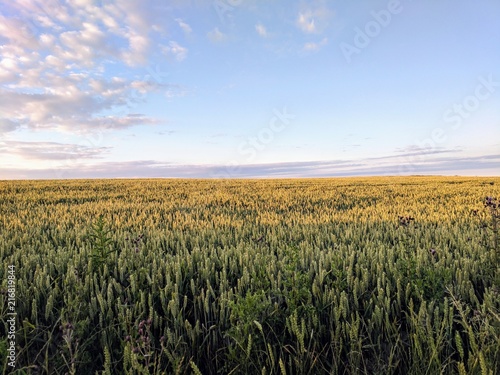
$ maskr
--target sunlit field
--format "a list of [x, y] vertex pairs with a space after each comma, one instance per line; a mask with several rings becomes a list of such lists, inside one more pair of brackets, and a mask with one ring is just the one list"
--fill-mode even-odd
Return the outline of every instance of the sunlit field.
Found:
[[[464, 374], [499, 374], [500, 365], [500, 299], [498, 207], [494, 197], [500, 198], [500, 178], [429, 177], [250, 180], [112, 180], [0, 181], [1, 324], [0, 339], [0, 362], [3, 373], [34, 374]], [[15, 268], [15, 306], [9, 304], [8, 266]], [[15, 368], [9, 365], [9, 327], [15, 327]], [[10, 307], [15, 307], [15, 325], [8, 323]]]

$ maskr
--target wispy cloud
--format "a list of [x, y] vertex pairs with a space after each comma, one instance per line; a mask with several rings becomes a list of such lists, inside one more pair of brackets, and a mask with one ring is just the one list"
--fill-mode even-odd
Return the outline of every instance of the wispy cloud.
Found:
[[0, 142], [0, 154], [16, 155], [27, 160], [40, 160], [44, 161], [51, 160], [57, 160], [94, 159], [102, 157], [105, 153], [109, 152], [111, 148], [107, 147], [92, 147], [84, 145], [67, 144], [55, 142], [33, 142], [11, 141]]
[[[484, 175], [500, 175], [500, 154], [495, 154], [472, 157], [461, 156], [452, 150], [441, 150], [440, 154], [455, 153], [455, 156], [436, 156], [410, 163], [406, 160], [402, 160], [401, 156], [409, 156], [405, 153], [357, 160], [342, 160], [270, 163], [266, 164], [249, 164], [227, 167], [220, 165], [203, 165], [197, 164], [185, 165], [149, 160], [144, 160], [125, 162], [107, 162], [82, 166], [78, 170], [68, 167], [64, 167], [59, 170], [66, 178], [141, 177], [213, 178], [308, 177], [325, 177], [367, 175], [403, 175], [426, 174], [463, 174], [476, 175], [478, 170]], [[0, 175], [13, 179], [18, 178], [47, 178], [54, 170], [25, 170], [4, 168], [0, 170]], [[97, 154], [107, 151], [102, 149]], [[85, 149], [81, 151], [85, 154]]]
[[255, 25], [256, 32], [257, 32], [261, 37], [266, 38], [268, 37], [268, 33], [266, 27], [260, 23], [259, 23]]
[[183, 47], [176, 42], [174, 41], [170, 41], [168, 46], [162, 46], [162, 49], [165, 54], [174, 58], [178, 61], [182, 61], [187, 57], [188, 49], [184, 47]]
[[312, 33], [316, 32], [316, 24], [311, 11], [307, 11], [303, 12], [300, 12], [297, 19], [297, 25], [303, 32], [308, 33]]
[[459, 148], [447, 149], [442, 147], [426, 148], [422, 148], [414, 145], [406, 147], [400, 148], [396, 148], [396, 153], [395, 154], [379, 157], [375, 157], [371, 159], [375, 160], [386, 159], [414, 157], [423, 158], [427, 158], [431, 156], [442, 154], [455, 154], [463, 152], [463, 149]]
[[227, 35], [221, 32], [217, 26], [216, 28], [215, 28], [207, 33], [207, 36], [210, 41], [214, 43], [219, 43], [224, 41], [227, 40]]
[[310, 34], [322, 33], [327, 28], [334, 13], [328, 6], [327, 2], [323, 0], [317, 0], [310, 2], [303, 2], [296, 20], [296, 25], [303, 33]]
[[179, 26], [183, 31], [184, 33], [188, 35], [191, 34], [192, 30], [191, 26], [182, 20], [183, 19], [177, 18], [176, 21]]
[[306, 52], [315, 52], [319, 51], [322, 47], [328, 44], [328, 38], [324, 37], [320, 42], [309, 42], [304, 44], [303, 51]]

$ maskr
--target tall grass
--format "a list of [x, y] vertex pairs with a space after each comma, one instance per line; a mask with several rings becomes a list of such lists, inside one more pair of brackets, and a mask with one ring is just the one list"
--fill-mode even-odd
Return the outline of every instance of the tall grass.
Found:
[[[500, 197], [499, 179], [426, 177], [287, 180], [148, 180], [0, 181], [0, 253], [5, 265], [0, 271], [3, 291], [8, 263], [17, 266], [17, 368], [19, 373], [60, 374], [71, 373], [136, 374], [220, 374], [497, 374], [500, 367], [500, 290], [498, 268], [498, 234], [490, 206], [483, 207], [484, 196]], [[0, 361], [6, 359], [5, 318], [0, 329]], [[3, 373], [8, 371], [5, 362], [0, 362]], [[7, 296], [1, 293], [2, 307]]]

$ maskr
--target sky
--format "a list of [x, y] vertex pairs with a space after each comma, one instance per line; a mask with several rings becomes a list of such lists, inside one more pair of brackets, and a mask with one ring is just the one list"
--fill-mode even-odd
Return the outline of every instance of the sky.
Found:
[[429, 175], [500, 176], [500, 2], [496, 0], [361, 0], [357, 1], [225, 0], [44, 0], [0, 0], [0, 179], [42, 179], [164, 177], [221, 178], [262, 177], [309, 177], [387, 175]]

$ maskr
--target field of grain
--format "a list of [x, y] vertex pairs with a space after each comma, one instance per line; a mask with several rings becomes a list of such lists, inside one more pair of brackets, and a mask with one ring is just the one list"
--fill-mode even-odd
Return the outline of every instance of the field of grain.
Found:
[[8, 266], [15, 266], [16, 368], [18, 374], [374, 374], [499, 374], [500, 365], [500, 297], [499, 255], [495, 200], [485, 207], [485, 197], [500, 197], [500, 178], [426, 177], [253, 180], [115, 180], [0, 181], [0, 231], [2, 324], [0, 328], [0, 362], [3, 373], [9, 373], [7, 332]]

